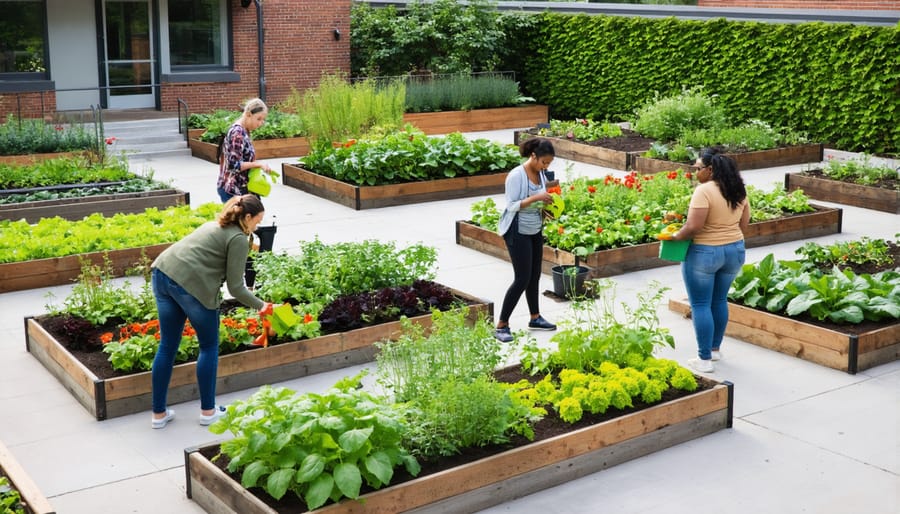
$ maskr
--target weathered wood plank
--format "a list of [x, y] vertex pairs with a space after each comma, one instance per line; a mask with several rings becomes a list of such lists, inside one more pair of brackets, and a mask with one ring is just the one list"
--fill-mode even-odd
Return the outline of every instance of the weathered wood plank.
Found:
[[[295, 137], [291, 138], [265, 139], [252, 141], [253, 143], [257, 158], [262, 159], [288, 157], [301, 157], [309, 154], [310, 148], [310, 141], [305, 137]], [[218, 163], [216, 158], [217, 148], [216, 144], [204, 142], [192, 137], [189, 141], [192, 156], [200, 158], [212, 163]]]
[[[813, 205], [817, 211], [763, 222], [751, 223], [745, 237], [747, 247], [754, 247], [781, 242], [803, 239], [810, 237], [837, 233], [841, 232], [842, 210]], [[591, 278], [606, 277], [628, 272], [678, 264], [675, 262], [659, 259], [659, 242], [642, 244], [593, 252], [581, 259], [582, 264], [591, 268]], [[509, 256], [503, 239], [499, 234], [486, 230], [466, 221], [461, 220], [456, 222], [456, 240], [457, 244], [509, 261]], [[574, 254], [545, 245], [543, 249], [542, 272], [550, 274], [553, 266], [574, 264], [575, 258]]]
[[81, 272], [81, 261], [85, 260], [97, 265], [103, 265], [107, 259], [110, 264], [112, 276], [119, 277], [124, 276], [126, 271], [140, 264], [144, 258], [152, 260], [156, 258], [162, 251], [169, 247], [171, 243], [150, 246], [74, 255], [69, 256], [0, 264], [0, 293], [67, 284], [77, 279]]
[[[841, 332], [798, 321], [782, 315], [765, 312], [729, 302], [729, 322], [726, 328], [726, 334], [747, 342], [839, 370], [852, 373], [897, 360], [900, 356], [900, 322], [855, 336], [849, 333]], [[686, 299], [669, 299], [669, 309], [686, 317], [690, 317], [690, 306]]]
[[404, 113], [403, 118], [403, 123], [410, 123], [427, 135], [446, 134], [456, 132], [469, 132], [530, 127], [549, 122], [549, 108], [545, 105], [531, 105], [514, 107], [483, 109], [479, 109], [467, 111], [450, 111], [426, 113]]
[[319, 175], [295, 165], [282, 163], [283, 184], [358, 210], [408, 204], [500, 193], [504, 191], [506, 172], [471, 176], [376, 186], [358, 186]]
[[537, 136], [524, 131], [515, 131], [513, 141], [517, 144], [524, 140], [533, 137], [540, 137], [550, 140], [554, 147], [556, 157], [623, 171], [630, 169], [632, 156], [639, 156], [641, 152], [626, 152], [598, 146], [591, 145], [559, 137]]
[[[812, 143], [792, 146], [788, 147], [737, 153], [725, 153], [734, 159], [739, 171], [746, 171], [765, 168], [823, 161], [824, 145], [819, 143]], [[687, 170], [693, 167], [691, 163], [682, 163], [637, 156], [632, 159], [632, 170], [644, 174], [655, 173], [680, 169]]]
[[52, 507], [47, 499], [24, 469], [5, 445], [0, 441], [0, 472], [7, 477], [12, 485], [19, 493], [23, 503], [27, 506], [26, 512], [30, 514], [55, 514], [56, 510]]
[[[224, 393], [296, 378], [319, 372], [337, 369], [372, 361], [376, 352], [374, 343], [387, 339], [396, 339], [401, 326], [399, 322], [390, 322], [341, 333], [249, 350], [220, 356], [217, 377], [217, 392]], [[140, 372], [101, 380], [84, 366], [31, 317], [26, 322], [26, 345], [29, 351], [99, 420], [147, 410], [152, 390], [151, 372]], [[177, 364], [173, 369], [168, 396], [171, 404], [200, 398], [196, 385], [196, 362]], [[493, 304], [451, 288], [454, 295], [469, 302], [469, 317], [474, 320], [479, 314], [493, 315]], [[431, 314], [426, 314], [409, 319], [428, 328], [431, 324]]]
[[900, 215], [900, 191], [833, 180], [812, 176], [801, 173], [785, 173], [785, 188], [789, 191], [800, 189], [808, 196], [815, 199], [892, 213]]
[[[364, 495], [360, 501], [348, 500], [324, 507], [316, 511], [325, 514], [420, 512], [469, 512], [494, 505], [559, 484], [562, 480], [583, 476], [649, 453], [729, 427], [732, 397], [727, 384], [719, 384], [714, 388], [546, 440], [537, 442], [438, 473], [413, 480]], [[241, 485], [214, 467], [201, 462], [205, 459], [197, 448], [186, 451], [188, 495], [210, 512], [257, 514], [271, 514], [275, 510], [248, 499]], [[204, 448], [216, 447], [218, 442]]]
[[0, 220], [25, 220], [29, 223], [37, 223], [40, 219], [58, 216], [68, 220], [79, 220], [96, 212], [108, 217], [118, 213], [141, 213], [150, 208], [164, 209], [175, 206], [190, 205], [189, 194], [178, 190], [169, 189], [136, 193], [123, 193], [112, 195], [102, 195], [54, 200], [49, 200], [0, 205]]

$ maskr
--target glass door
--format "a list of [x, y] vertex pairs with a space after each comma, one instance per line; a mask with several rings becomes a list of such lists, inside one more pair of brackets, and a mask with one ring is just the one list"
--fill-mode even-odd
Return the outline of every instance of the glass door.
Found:
[[106, 77], [109, 88], [107, 92], [107, 106], [111, 109], [134, 108], [155, 108], [155, 100], [153, 88], [154, 80], [154, 52], [151, 35], [151, 15], [150, 0], [106, 0], [104, 4], [104, 27], [106, 46]]

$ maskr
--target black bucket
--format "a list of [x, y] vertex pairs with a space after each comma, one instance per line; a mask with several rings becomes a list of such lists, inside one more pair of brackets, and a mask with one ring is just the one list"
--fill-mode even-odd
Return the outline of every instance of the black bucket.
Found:
[[575, 267], [571, 265], [562, 265], [552, 267], [552, 272], [554, 287], [554, 293], [558, 296], [569, 299], [586, 296], [585, 282], [589, 277], [590, 273], [590, 269], [584, 266], [578, 266], [577, 272], [573, 272], [569, 269]]
[[[259, 252], [272, 251], [274, 244], [274, 239], [277, 228], [274, 224], [266, 227], [257, 227], [254, 233], [259, 239]], [[245, 270], [245, 283], [248, 288], [252, 288], [255, 285], [256, 271], [253, 266], [253, 257], [247, 259]]]

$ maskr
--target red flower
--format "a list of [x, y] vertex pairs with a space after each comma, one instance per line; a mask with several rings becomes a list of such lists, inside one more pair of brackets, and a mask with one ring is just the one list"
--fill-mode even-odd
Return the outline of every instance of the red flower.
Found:
[[55, 127], [55, 130], [60, 131], [64, 130], [63, 126], [59, 124], [58, 123]]
[[308, 313], [304, 315], [303, 322], [305, 324], [312, 322], [314, 319], [312, 315]]
[[686, 177], [684, 178], [690, 179], [692, 178], [692, 174], [690, 172], [686, 172], [684, 176]]
[[570, 186], [570, 191], [574, 191], [575, 190], [575, 186], [573, 185]]
[[547, 192], [551, 194], [557, 194], [561, 195], [561, 187], [559, 186], [552, 186], [554, 187], [547, 188]]
[[603, 228], [599, 226], [596, 229], [596, 231], [598, 234], [603, 232]]
[[596, 187], [592, 185], [591, 185], [589, 186], [588, 187], [588, 192], [592, 194], [596, 192]]
[[100, 339], [103, 344], [107, 344], [112, 341], [113, 337], [113, 335], [110, 331], [106, 333], [102, 334]]
[[649, 215], [644, 215], [643, 219], [644, 219], [645, 222], [649, 222], [651, 220], [651, 216]]
[[105, 138], [105, 142], [107, 145], [111, 145], [117, 141], [117, 138], [112, 136], [110, 137]]

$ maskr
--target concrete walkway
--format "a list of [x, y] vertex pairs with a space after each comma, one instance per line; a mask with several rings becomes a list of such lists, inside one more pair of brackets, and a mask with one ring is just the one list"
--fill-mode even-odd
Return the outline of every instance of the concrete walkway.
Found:
[[[851, 375], [728, 338], [722, 348], [724, 356], [713, 377], [735, 383], [735, 427], [665, 450], [566, 484], [488, 509], [485, 513], [650, 513], [683, 514], [834, 513], [898, 514], [900, 503], [900, 361]], [[59, 303], [72, 288], [68, 286], [0, 294], [0, 436], [60, 514], [182, 514], [203, 512], [185, 496], [184, 449], [217, 439], [197, 422], [198, 402], [173, 405], [178, 418], [164, 430], [151, 430], [148, 412], [98, 422], [24, 348], [23, 316], [43, 314], [51, 292]], [[512, 275], [509, 263], [455, 244], [454, 221], [468, 218], [474, 198], [356, 211], [279, 184], [267, 200], [266, 226], [274, 219], [279, 226], [274, 249], [295, 252], [299, 241], [320, 237], [325, 243], [368, 238], [398, 241], [398, 246], [421, 241], [439, 250], [439, 282], [499, 304]], [[138, 164], [190, 193], [193, 206], [217, 200], [214, 189], [217, 166], [193, 157], [163, 157]], [[822, 243], [868, 236], [890, 238], [900, 231], [900, 216], [844, 206], [843, 234], [816, 239]], [[676, 265], [616, 276], [618, 296], [628, 302], [653, 279], [671, 288], [669, 296], [684, 297], [684, 287]], [[674, 332], [678, 348], [657, 353], [683, 363], [696, 352], [690, 322], [660, 306], [660, 321]], [[281, 383], [300, 392], [323, 391], [340, 378], [358, 371], [359, 366]], [[785, 172], [800, 170], [802, 165], [744, 172], [745, 182], [770, 189], [783, 182]], [[755, 262], [772, 252], [778, 258], [791, 258], [800, 241], [747, 250], [747, 262]], [[567, 304], [542, 298], [542, 311], [550, 321], [566, 317]], [[600, 176], [616, 171], [575, 163], [567, 173]], [[513, 328], [524, 328], [528, 312], [522, 299], [511, 321]], [[512, 130], [470, 134], [511, 143]], [[219, 396], [222, 403], [248, 397], [254, 389]], [[564, 179], [567, 166], [560, 158], [551, 167]], [[551, 276], [544, 276], [541, 290], [552, 288]], [[297, 159], [271, 159], [273, 167]], [[502, 194], [493, 198], [502, 206]]]

